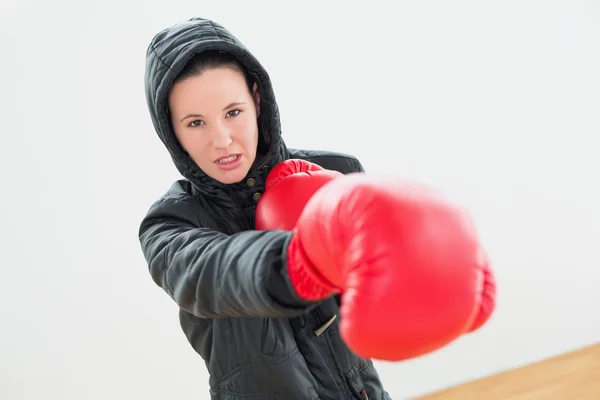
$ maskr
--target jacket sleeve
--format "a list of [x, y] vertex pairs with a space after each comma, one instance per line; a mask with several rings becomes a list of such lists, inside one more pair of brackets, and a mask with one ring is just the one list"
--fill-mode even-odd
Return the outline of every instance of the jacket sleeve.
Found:
[[364, 173], [365, 171], [364, 167], [361, 162], [357, 157], [353, 156], [348, 156], [349, 170], [349, 172], [359, 172]]
[[305, 301], [296, 295], [286, 274], [286, 251], [291, 232], [283, 231], [262, 231], [252, 230], [229, 235], [201, 226], [200, 222], [185, 199], [165, 199], [153, 204], [140, 225], [139, 239], [151, 276], [155, 283], [169, 294], [179, 307], [201, 318], [235, 317], [246, 316], [276, 317], [299, 315], [313, 308], [318, 303]]
[[336, 170], [344, 174], [359, 172], [366, 172], [361, 162], [357, 157], [344, 153], [337, 153], [329, 152], [325, 154], [315, 155], [307, 158], [307, 160], [315, 163], [326, 169]]

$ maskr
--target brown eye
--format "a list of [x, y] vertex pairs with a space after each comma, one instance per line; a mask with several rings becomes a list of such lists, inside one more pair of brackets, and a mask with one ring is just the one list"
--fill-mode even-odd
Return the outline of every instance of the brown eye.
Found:
[[241, 113], [241, 111], [236, 109], [237, 110], [232, 110], [227, 113], [227, 117], [235, 117]]
[[204, 121], [200, 120], [195, 120], [188, 124], [188, 126], [194, 128], [202, 125], [203, 123], [204, 125]]

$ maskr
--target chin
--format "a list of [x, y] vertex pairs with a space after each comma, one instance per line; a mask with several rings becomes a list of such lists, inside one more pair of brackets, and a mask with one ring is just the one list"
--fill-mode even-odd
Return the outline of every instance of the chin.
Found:
[[237, 183], [242, 182], [248, 173], [249, 169], [244, 166], [240, 166], [240, 167], [234, 170], [225, 172], [226, 171], [218, 171], [218, 174], [214, 177], [220, 182], [224, 184], [233, 184]]
[[238, 177], [224, 176], [226, 177], [221, 177], [218, 179], [217, 180], [222, 183], [225, 184], [233, 184], [241, 182], [243, 179], [243, 177]]

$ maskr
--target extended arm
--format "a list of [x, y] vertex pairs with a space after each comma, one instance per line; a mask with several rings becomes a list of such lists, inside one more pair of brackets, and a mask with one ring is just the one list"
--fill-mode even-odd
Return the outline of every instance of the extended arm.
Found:
[[183, 200], [164, 200], [153, 205], [140, 226], [139, 239], [152, 277], [155, 283], [169, 294], [180, 307], [201, 318], [244, 316], [262, 316], [269, 317], [298, 315], [317, 305], [296, 296], [285, 274], [280, 272], [285, 269], [285, 251], [292, 232], [280, 231], [246, 231], [229, 235], [201, 226], [188, 204]]

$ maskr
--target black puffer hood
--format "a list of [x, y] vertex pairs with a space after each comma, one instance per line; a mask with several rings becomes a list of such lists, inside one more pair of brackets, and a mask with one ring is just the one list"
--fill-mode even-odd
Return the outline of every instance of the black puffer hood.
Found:
[[168, 94], [173, 82], [189, 60], [196, 54], [208, 50], [220, 50], [234, 55], [249, 71], [257, 83], [261, 98], [261, 111], [258, 119], [259, 129], [259, 146], [264, 155], [248, 174], [247, 178], [253, 177], [260, 182], [264, 181], [264, 175], [278, 162], [289, 157], [287, 149], [281, 137], [281, 126], [279, 112], [269, 75], [264, 68], [242, 43], [226, 29], [214, 21], [197, 17], [177, 24], [161, 31], [153, 38], [147, 50], [145, 77], [145, 89], [147, 102], [153, 123], [156, 131], [169, 152], [179, 172], [192, 183], [202, 196], [218, 202], [232, 206], [248, 200], [249, 188], [244, 182], [228, 185], [223, 184], [206, 175], [187, 154], [180, 145], [173, 130], [168, 113]]

